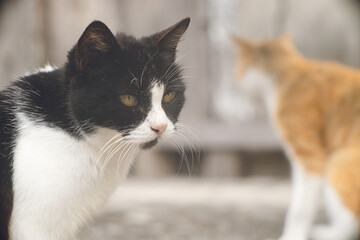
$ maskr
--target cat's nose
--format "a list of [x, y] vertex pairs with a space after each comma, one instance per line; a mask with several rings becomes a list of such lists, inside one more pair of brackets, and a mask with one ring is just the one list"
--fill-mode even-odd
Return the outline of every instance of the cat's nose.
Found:
[[150, 126], [151, 130], [158, 134], [160, 136], [164, 131], [165, 133], [165, 131], [168, 126], [168, 124], [166, 123], [163, 123], [159, 124], [154, 124]]

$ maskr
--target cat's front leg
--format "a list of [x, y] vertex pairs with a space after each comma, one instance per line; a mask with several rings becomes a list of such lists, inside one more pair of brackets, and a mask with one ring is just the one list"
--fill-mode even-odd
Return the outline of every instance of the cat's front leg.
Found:
[[291, 163], [292, 167], [292, 198], [288, 209], [283, 233], [279, 240], [307, 240], [311, 226], [313, 222], [314, 218], [318, 205], [318, 201], [323, 180], [321, 175], [312, 174], [307, 172], [304, 168], [299, 161], [296, 160]]

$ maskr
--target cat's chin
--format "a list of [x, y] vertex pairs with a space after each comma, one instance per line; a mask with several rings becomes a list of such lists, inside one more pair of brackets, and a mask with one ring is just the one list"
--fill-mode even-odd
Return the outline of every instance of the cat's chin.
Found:
[[141, 144], [140, 147], [145, 150], [148, 149], [149, 149], [155, 146], [158, 142], [158, 138], [154, 139], [154, 140]]

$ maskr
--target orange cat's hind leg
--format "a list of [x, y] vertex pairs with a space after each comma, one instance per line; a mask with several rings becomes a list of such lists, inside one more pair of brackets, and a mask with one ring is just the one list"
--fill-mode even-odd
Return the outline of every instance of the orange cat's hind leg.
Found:
[[341, 149], [331, 157], [327, 171], [324, 192], [324, 198], [326, 209], [330, 219], [329, 225], [318, 226], [313, 229], [312, 234], [312, 240], [354, 240], [359, 239], [360, 201], [360, 147], [354, 148]]
[[279, 240], [308, 240], [308, 236], [317, 210], [319, 196], [320, 196], [323, 179], [323, 175], [319, 174], [311, 173], [303, 166], [299, 160], [291, 160], [292, 172], [292, 198], [288, 209], [283, 232]]

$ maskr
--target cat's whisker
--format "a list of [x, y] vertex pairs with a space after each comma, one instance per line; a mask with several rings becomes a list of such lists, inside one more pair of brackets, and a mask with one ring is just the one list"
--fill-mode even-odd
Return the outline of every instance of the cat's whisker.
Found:
[[[98, 159], [102, 159], [103, 158], [102, 162], [103, 162], [101, 167], [100, 174], [101, 176], [102, 170], [107, 165], [109, 160], [111, 159], [112, 155], [116, 153], [116, 149], [126, 144], [125, 139], [123, 136], [119, 136], [118, 139], [113, 139], [113, 142], [106, 147], [101, 153]], [[106, 156], [104, 155], [106, 152]]]
[[[111, 160], [112, 157], [109, 157], [105, 158], [105, 159], [100, 171], [99, 176], [102, 176], [103, 174], [103, 173]], [[115, 153], [120, 150], [122, 148], [121, 146], [117, 146], [113, 151], [113, 154], [117, 154]], [[124, 146], [126, 146], [125, 143]]]
[[[204, 152], [204, 147], [200, 139], [196, 133], [195, 135], [195, 130], [193, 130], [193, 128], [185, 124], [179, 123], [176, 124], [176, 130], [177, 128], [176, 134], [181, 135], [183, 135], [180, 133], [186, 134], [190, 134], [191, 138], [187, 137], [188, 136], [183, 136], [189, 146], [195, 153], [197, 157], [196, 158], [196, 159], [199, 165], [201, 157], [201, 152]], [[189, 140], [190, 138], [190, 142]], [[196, 147], [195, 145], [196, 143]]]
[[170, 79], [176, 75], [176, 74], [180, 74], [181, 73], [183, 69], [177, 68], [175, 68], [169, 72], [163, 79]]
[[101, 158], [106, 152], [111, 150], [112, 146], [117, 143], [123, 139], [121, 135], [119, 135], [113, 138], [105, 144], [103, 148], [100, 150], [100, 154], [99, 157]]
[[[172, 79], [166, 83], [170, 86], [168, 87], [183, 87], [186, 85], [180, 80], [185, 80], [190, 78], [194, 78], [194, 79], [197, 77], [189, 76], [186, 78], [180, 77], [173, 79]], [[173, 84], [174, 83], [176, 84]]]
[[191, 126], [184, 123], [178, 123], [180, 122], [176, 123], [176, 128], [179, 129], [186, 129], [187, 133], [191, 134], [195, 139], [199, 145], [202, 150], [204, 150], [204, 148], [202, 142], [199, 137], [195, 132], [197, 131], [192, 127]]
[[134, 83], [132, 82], [136, 82], [136, 85], [139, 86], [139, 79], [131, 72], [130, 68], [128, 68], [128, 72], [132, 75], [133, 79], [130, 81], [130, 85]]
[[[120, 156], [121, 154], [124, 150], [125, 149], [126, 149], [131, 146], [131, 143], [129, 142], [125, 142], [127, 143], [122, 146], [117, 147], [115, 153], [119, 153]], [[118, 175], [119, 167], [117, 167], [116, 173], [116, 177]]]
[[[166, 78], [167, 80], [171, 80], [168, 82], [173, 82], [176, 78], [176, 80], [190, 78], [195, 76], [188, 75], [186, 76], [182, 76], [182, 74], [181, 74], [184, 69], [182, 68], [180, 69], [176, 69], [167, 75]], [[175, 79], [172, 79], [173, 78]]]
[[193, 144], [190, 142], [185, 141], [188, 139], [183, 135], [182, 136], [181, 132], [178, 132], [175, 134], [179, 139], [179, 141], [184, 142], [186, 142], [190, 151], [191, 157], [191, 167], [193, 170], [194, 166], [194, 160], [195, 162], [194, 152], [197, 157], [196, 159], [199, 159], [200, 155]]
[[111, 139], [106, 142], [100, 150], [100, 152], [106, 151], [106, 149], [108, 145], [109, 144], [114, 140], [122, 136], [120, 135], [122, 134], [116, 134], [116, 135], [111, 138]]
[[128, 147], [131, 143], [132, 142], [125, 142], [121, 145], [118, 145], [113, 152], [111, 156], [107, 157], [100, 172], [100, 176], [102, 176], [103, 170], [105, 170], [107, 166], [111, 160], [114, 155], [120, 150]]
[[[201, 142], [197, 141], [194, 142], [196, 142], [196, 146], [195, 144], [193, 141], [188, 141], [189, 147], [191, 151], [192, 155], [192, 162], [195, 163], [196, 163], [196, 168], [199, 168], [201, 159], [201, 153], [204, 152], [203, 146], [202, 146]], [[188, 137], [184, 136], [183, 137], [183, 138], [188, 139]], [[197, 146], [200, 146], [200, 148], [198, 147]], [[195, 156], [193, 154], [194, 152]], [[186, 133], [188, 133], [187, 131]], [[181, 133], [180, 135], [182, 135]]]
[[199, 167], [200, 159], [200, 153], [198, 149], [196, 148], [192, 142], [187, 141], [188, 139], [187, 137], [178, 132], [176, 135], [177, 135], [179, 139], [183, 142], [186, 142], [187, 145], [191, 155], [191, 168], [194, 169], [194, 163], [197, 163], [197, 166], [195, 167]]
[[152, 58], [150, 55], [149, 58], [145, 65], [141, 74], [140, 81], [140, 86], [142, 86], [143, 77], [146, 70], [147, 66], [152, 59]]
[[[175, 66], [176, 62], [176, 61], [172, 63], [167, 70], [163, 76], [162, 75], [160, 79], [166, 79], [167, 76], [170, 69], [174, 66]], [[179, 69], [174, 67], [170, 72], [175, 71], [182, 71]]]
[[118, 141], [119, 144], [117, 146], [116, 144], [114, 148], [109, 155], [108, 154], [107, 159], [111, 159], [116, 153], [118, 150], [119, 149], [125, 146], [127, 143], [126, 141], [122, 142], [121, 143], [121, 139], [119, 143]]
[[173, 136], [174, 143], [176, 143], [179, 148], [179, 151], [180, 149], [182, 159], [185, 161], [186, 166], [188, 170], [189, 175], [191, 176], [191, 169], [188, 157], [187, 156], [186, 152], [183, 146], [182, 147], [182, 142], [180, 138], [179, 140], [179, 138], [176, 134], [174, 135]]
[[134, 141], [129, 141], [127, 145], [123, 147], [121, 152], [120, 153], [118, 157], [118, 162], [119, 160], [122, 161], [124, 159], [128, 151], [132, 146], [133, 148]]
[[[119, 170], [124, 160], [125, 158], [126, 160], [128, 153], [130, 156], [133, 151], [130, 150], [135, 149], [134, 145], [134, 141], [130, 141], [128, 146], [126, 147], [128, 148], [123, 148], [123, 149], [120, 153], [118, 159], [117, 164], [116, 179], [118, 176]], [[124, 155], [123, 153], [124, 151]]]
[[[184, 69], [185, 68], [175, 68], [167, 74], [164, 79], [172, 80], [173, 77], [177, 75], [178, 75], [176, 79], [182, 79], [182, 78], [181, 74]], [[170, 80], [169, 82], [171, 82]]]
[[94, 167], [97, 168], [99, 162], [102, 157], [107, 150], [109, 146], [110, 147], [112, 145], [112, 141], [116, 140], [117, 138], [122, 137], [121, 134], [118, 134], [116, 135], [106, 142], [102, 148], [101, 148], [99, 152], [99, 156], [97, 158], [95, 162]]
[[124, 161], [124, 159], [128, 159], [128, 156], [130, 156], [137, 152], [138, 150], [138, 149], [134, 143], [132, 143], [131, 148], [125, 153], [121, 162], [120, 165], [121, 166]]
[[161, 79], [165, 79], [167, 75], [169, 70], [180, 61], [190, 53], [192, 51], [189, 51], [185, 53], [181, 56], [176, 59], [169, 67], [165, 73], [161, 78]]
[[[105, 162], [109, 155], [113, 150], [115, 145], [116, 147], [118, 143], [122, 143], [120, 142], [124, 139], [122, 138], [114, 140], [112, 143], [111, 143], [102, 151], [100, 153], [98, 157], [97, 162], [101, 159], [105, 158], [104, 159], [103, 163], [104, 162]], [[106, 153], [106, 157], [105, 155]]]
[[183, 159], [182, 154], [180, 150], [178, 144], [177, 146], [176, 142], [174, 142], [172, 138], [170, 140], [169, 138], [169, 142], [170, 146], [174, 149], [175, 153], [176, 151], [179, 155], [180, 153], [180, 165], [179, 163], [177, 174], [179, 174], [181, 169], [182, 169], [183, 161], [184, 163], [184, 157]]
[[174, 78], [167, 82], [170, 83], [171, 83], [178, 80], [192, 78], [198, 78], [196, 76], [188, 75], [184, 76], [183, 76], [176, 78]]

